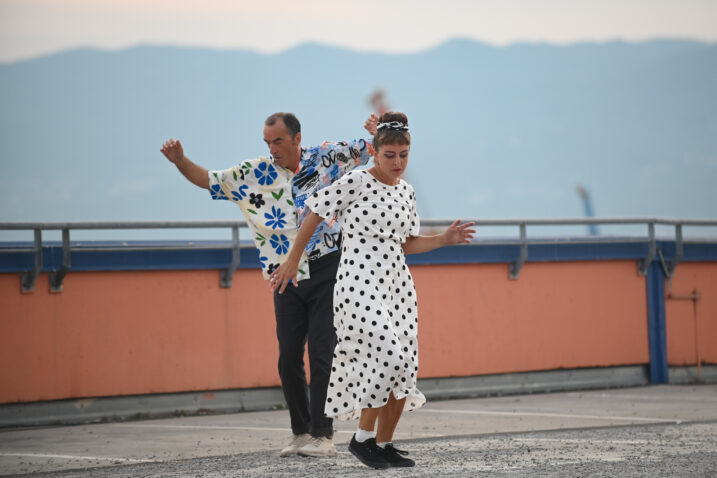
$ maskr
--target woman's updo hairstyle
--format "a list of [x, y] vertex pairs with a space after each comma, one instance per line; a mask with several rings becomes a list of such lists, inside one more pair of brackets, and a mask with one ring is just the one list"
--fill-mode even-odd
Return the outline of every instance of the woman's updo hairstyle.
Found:
[[373, 139], [373, 146], [377, 151], [383, 145], [410, 145], [411, 141], [411, 137], [408, 128], [407, 116], [403, 113], [399, 112], [385, 112], [379, 119], [377, 127], [377, 132]]

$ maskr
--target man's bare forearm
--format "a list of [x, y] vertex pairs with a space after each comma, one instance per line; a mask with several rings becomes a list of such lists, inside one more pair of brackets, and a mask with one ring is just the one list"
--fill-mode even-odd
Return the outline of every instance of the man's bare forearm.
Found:
[[194, 163], [185, 156], [184, 156], [182, 160], [176, 163], [176, 167], [185, 178], [197, 186], [205, 189], [209, 189], [209, 182], [208, 171], [204, 168]]

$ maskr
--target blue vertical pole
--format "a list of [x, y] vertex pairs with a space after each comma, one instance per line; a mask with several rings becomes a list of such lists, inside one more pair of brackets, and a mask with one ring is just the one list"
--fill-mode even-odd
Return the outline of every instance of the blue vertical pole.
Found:
[[665, 299], [664, 278], [659, 262], [652, 262], [649, 267], [646, 276], [648, 315], [648, 328], [650, 363], [649, 367], [650, 375], [650, 382], [654, 384], [669, 383], [669, 371], [667, 359]]
[[[585, 217], [590, 218], [594, 217], [593, 209], [589, 193], [581, 184], [577, 184], [577, 190], [578, 194], [581, 198], [583, 203]], [[594, 236], [599, 234], [596, 224], [588, 224], [588, 234]]]
[[[589, 194], [586, 194], [583, 200], [584, 202], [584, 206], [585, 216], [589, 218], [594, 217], [593, 209], [592, 206]], [[589, 224], [588, 229], [589, 235], [595, 236], [599, 234], [596, 224]]]

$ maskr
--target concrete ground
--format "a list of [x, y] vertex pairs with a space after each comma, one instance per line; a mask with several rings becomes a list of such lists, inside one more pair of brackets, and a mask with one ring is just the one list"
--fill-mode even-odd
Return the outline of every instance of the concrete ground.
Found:
[[429, 402], [424, 408], [403, 415], [395, 437], [396, 446], [408, 450], [417, 464], [415, 468], [375, 471], [361, 465], [346, 449], [357, 422], [335, 422], [338, 457], [317, 459], [296, 457], [280, 458], [277, 453], [290, 435], [287, 410], [185, 417], [116, 423], [0, 430], [0, 475], [80, 477], [187, 477], [272, 476], [287, 477], [310, 476], [472, 476], [717, 476], [717, 385], [667, 385], [646, 387]]

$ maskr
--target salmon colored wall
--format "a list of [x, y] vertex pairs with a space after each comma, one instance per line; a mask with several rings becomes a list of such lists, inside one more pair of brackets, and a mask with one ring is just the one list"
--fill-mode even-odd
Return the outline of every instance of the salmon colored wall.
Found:
[[277, 365], [278, 354], [271, 294], [257, 270], [240, 270], [235, 274], [232, 289], [220, 289], [218, 270], [200, 271], [72, 272], [65, 277], [63, 293], [49, 294], [47, 274], [40, 275], [33, 294], [19, 294], [19, 275], [0, 274], [0, 294], [2, 298], [2, 318], [0, 322], [0, 402], [30, 401], [68, 398], [234, 388], [278, 386]]
[[[672, 293], [676, 296], [682, 296], [691, 295], [695, 290], [701, 295], [697, 303], [697, 317], [696, 321], [693, 301], [666, 298], [667, 356], [669, 365], [695, 365], [697, 361], [697, 351], [703, 363], [717, 363], [717, 263], [684, 263], [678, 265], [672, 280]], [[669, 295], [667, 280], [665, 286], [666, 297]], [[695, 342], [696, 335], [699, 341]]]
[[508, 280], [507, 266], [502, 264], [486, 265], [416, 266], [411, 268], [416, 283], [419, 303], [419, 355], [421, 375], [425, 377], [458, 376], [553, 369], [648, 363], [649, 359], [645, 278], [638, 275], [633, 261], [599, 262], [531, 263], [524, 266], [517, 281]]
[[[231, 289], [220, 289], [218, 270], [194, 271], [70, 272], [65, 279], [63, 293], [50, 294], [46, 273], [39, 276], [34, 293], [21, 294], [18, 274], [0, 274], [0, 403], [91, 397], [278, 386], [277, 347], [271, 295], [258, 270], [238, 270]], [[412, 266], [419, 299], [420, 376], [425, 377], [461, 376], [552, 369], [649, 363], [645, 278], [637, 275], [635, 261], [526, 263], [517, 281], [509, 281], [507, 265], [476, 264]], [[710, 299], [700, 303], [705, 316], [715, 317], [715, 265], [679, 265], [673, 289], [678, 290], [708, 281]], [[668, 335], [680, 337], [682, 323], [672, 314], [684, 314], [683, 305], [668, 303]], [[714, 320], [707, 321], [704, 354], [714, 363], [717, 339]]]

